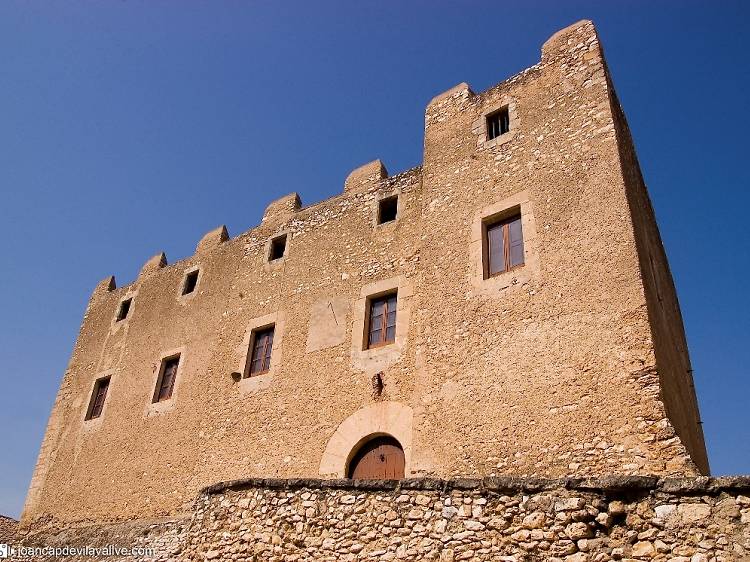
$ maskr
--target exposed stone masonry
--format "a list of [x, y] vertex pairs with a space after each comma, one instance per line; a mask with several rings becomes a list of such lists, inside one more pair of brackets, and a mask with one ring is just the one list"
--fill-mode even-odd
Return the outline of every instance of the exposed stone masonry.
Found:
[[[155, 546], [156, 557], [120, 558], [126, 560], [193, 561], [213, 560], [260, 561], [313, 561], [406, 560], [527, 562], [532, 561], [600, 562], [612, 560], [645, 560], [679, 562], [750, 561], [750, 477], [672, 479], [668, 478], [615, 476], [586, 479], [497, 478], [452, 480], [410, 479], [399, 481], [301, 480], [245, 480], [208, 487], [197, 500], [191, 519], [112, 525], [102, 535], [100, 526], [76, 530], [77, 540], [105, 544], [118, 538], [124, 545]], [[71, 536], [46, 530], [26, 537], [26, 543], [56, 544]]]
[[18, 521], [9, 517], [4, 516], [0, 515], [0, 543], [8, 543], [15, 533], [18, 525]]

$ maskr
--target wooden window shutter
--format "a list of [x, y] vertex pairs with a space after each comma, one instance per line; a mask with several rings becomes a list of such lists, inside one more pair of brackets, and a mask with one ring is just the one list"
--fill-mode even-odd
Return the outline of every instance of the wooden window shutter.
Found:
[[514, 215], [512, 217], [488, 224], [485, 228], [484, 240], [485, 272], [485, 278], [507, 271], [524, 264], [524, 248], [521, 215]]
[[394, 293], [386, 296], [371, 300], [369, 307], [369, 315], [368, 338], [367, 347], [369, 348], [381, 346], [395, 341], [397, 302], [397, 294]]
[[251, 376], [263, 374], [270, 370], [271, 359], [275, 326], [272, 326], [268, 328], [256, 331], [254, 334], [250, 357], [250, 362], [248, 372], [245, 376]]
[[85, 419], [89, 420], [100, 417], [102, 413], [108, 389], [110, 378], [106, 377], [98, 380], [95, 383], [90, 403], [89, 410]]
[[396, 295], [392, 295], [387, 299], [386, 304], [385, 325], [384, 340], [387, 344], [395, 341], [396, 317], [396, 312], [397, 300]]
[[489, 276], [505, 271], [505, 238], [503, 232], [503, 228], [502, 224], [497, 224], [487, 228], [487, 240], [488, 272]]
[[172, 396], [175, 384], [177, 371], [180, 359], [179, 355], [174, 357], [163, 360], [162, 365], [162, 371], [159, 380], [154, 402], [157, 402], [170, 399]]
[[511, 220], [508, 224], [509, 256], [508, 269], [524, 264], [524, 251], [522, 231], [521, 221], [521, 217], [519, 216]]

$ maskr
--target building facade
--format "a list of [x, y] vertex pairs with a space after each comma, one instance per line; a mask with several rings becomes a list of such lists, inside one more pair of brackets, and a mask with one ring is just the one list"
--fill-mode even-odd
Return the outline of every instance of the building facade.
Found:
[[352, 171], [341, 194], [305, 208], [294, 193], [269, 204], [259, 225], [231, 239], [223, 226], [202, 237], [193, 256], [168, 266], [163, 253], [148, 260], [132, 284], [117, 288], [111, 276], [95, 287], [51, 415], [25, 505], [21, 526], [44, 520], [64, 522], [151, 517], [186, 512], [201, 488], [216, 482], [249, 477], [314, 478], [545, 476], [620, 474], [699, 475], [709, 471], [678, 300], [646, 189], [593, 23], [584, 20], [559, 32], [543, 44], [541, 62], [478, 95], [463, 83], [434, 98], [426, 107], [423, 165], [391, 177], [379, 160]]

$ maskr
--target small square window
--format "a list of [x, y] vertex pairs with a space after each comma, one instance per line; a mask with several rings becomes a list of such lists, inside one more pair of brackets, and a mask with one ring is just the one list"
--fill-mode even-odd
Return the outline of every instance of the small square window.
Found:
[[121, 321], [127, 318], [132, 302], [132, 298], [129, 298], [121, 301], [116, 318], [117, 321]]
[[87, 411], [85, 419], [88, 420], [97, 418], [101, 416], [110, 381], [110, 377], [105, 377], [95, 381], [94, 387]]
[[182, 295], [186, 295], [191, 293], [195, 290], [198, 280], [199, 272], [200, 271], [196, 270], [188, 273], [187, 274], [184, 281]]
[[509, 131], [509, 113], [508, 106], [487, 116], [487, 132], [488, 140], [491, 140]]
[[398, 207], [398, 196], [393, 196], [391, 197], [385, 198], [379, 201], [378, 214], [378, 219], [377, 223], [381, 224], [394, 221], [397, 217]]
[[486, 223], [483, 228], [483, 241], [484, 275], [485, 279], [510, 270], [524, 264], [524, 246], [521, 217], [519, 213], [501, 220]]
[[176, 355], [162, 360], [160, 371], [153, 400], [154, 403], [170, 399], [173, 393], [180, 356]]
[[255, 376], [267, 373], [270, 369], [271, 358], [275, 326], [272, 326], [254, 331], [252, 335], [250, 349], [250, 360], [246, 370], [245, 377]]
[[284, 257], [286, 247], [287, 235], [281, 235], [271, 240], [270, 250], [269, 255], [269, 261], [274, 261]]
[[397, 301], [397, 293], [391, 293], [370, 300], [367, 309], [367, 320], [366, 349], [378, 347], [395, 342]]

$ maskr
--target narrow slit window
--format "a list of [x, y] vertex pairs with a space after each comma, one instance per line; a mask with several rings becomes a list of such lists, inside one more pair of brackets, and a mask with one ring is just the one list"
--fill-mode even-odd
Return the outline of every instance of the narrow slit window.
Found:
[[195, 291], [198, 281], [199, 271], [198, 270], [189, 272], [186, 276], [184, 281], [182, 295], [186, 295], [191, 293]]
[[107, 377], [96, 380], [94, 387], [85, 419], [89, 420], [97, 418], [101, 416], [105, 401], [110, 381], [110, 377]]
[[121, 321], [128, 317], [132, 302], [132, 298], [129, 298], [122, 301], [119, 306], [116, 318], [117, 321]]
[[524, 251], [522, 227], [520, 213], [511, 217], [486, 225], [484, 235], [484, 262], [485, 278], [499, 274], [524, 264]]
[[509, 111], [507, 107], [502, 109], [487, 116], [487, 126], [488, 140], [491, 140], [509, 131]]
[[247, 370], [246, 377], [260, 375], [266, 373], [270, 370], [271, 355], [272, 351], [275, 325], [255, 331], [251, 342], [250, 359], [249, 366]]
[[368, 323], [367, 348], [373, 348], [395, 342], [397, 299], [397, 294], [393, 293], [385, 296], [370, 300], [368, 313], [369, 317]]
[[269, 261], [274, 261], [279, 259], [283, 257], [285, 253], [286, 248], [287, 236], [283, 235], [272, 239], [271, 244], [269, 256]]
[[173, 393], [180, 357], [181, 356], [177, 355], [169, 358], [163, 359], [157, 384], [153, 400], [154, 403], [170, 399]]
[[378, 224], [380, 224], [395, 221], [397, 217], [398, 207], [398, 196], [392, 196], [379, 201], [378, 212]]

